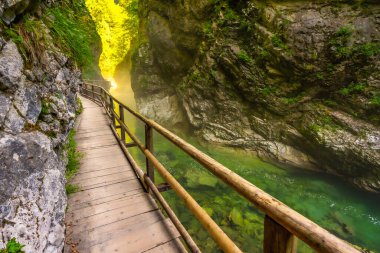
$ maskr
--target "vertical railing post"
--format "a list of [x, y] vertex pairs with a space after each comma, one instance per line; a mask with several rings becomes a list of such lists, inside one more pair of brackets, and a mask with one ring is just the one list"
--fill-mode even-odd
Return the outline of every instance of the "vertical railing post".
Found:
[[113, 112], [114, 114], [114, 105], [113, 100], [111, 96], [109, 96], [109, 100], [110, 104], [109, 106], [110, 110], [111, 119], [113, 127], [117, 126], [116, 125], [115, 118]]
[[264, 224], [264, 253], [297, 253], [297, 238], [285, 228], [279, 224], [267, 215], [266, 214]]
[[94, 89], [94, 85], [91, 85], [92, 97], [95, 101], [95, 94]]
[[[125, 123], [124, 120], [124, 110], [122, 105], [120, 103], [119, 106], [119, 111], [120, 121], [124, 123]], [[120, 125], [121, 135], [121, 139], [124, 144], [125, 142], [125, 131], [121, 124]]]
[[[147, 124], [145, 124], [145, 148], [149, 150], [152, 154], [153, 152], [153, 131], [152, 127]], [[146, 158], [146, 170], [147, 176], [151, 179], [153, 183], [155, 182], [154, 177], [154, 169], [152, 164], [148, 158]]]

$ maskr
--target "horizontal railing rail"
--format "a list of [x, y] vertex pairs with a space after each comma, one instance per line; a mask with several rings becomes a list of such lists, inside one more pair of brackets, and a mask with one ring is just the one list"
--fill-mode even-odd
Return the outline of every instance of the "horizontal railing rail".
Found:
[[[223, 251], [228, 252], [242, 252], [235, 244], [200, 206], [159, 161], [153, 154], [153, 129], [189, 155], [217, 177], [244, 197], [265, 214], [264, 225], [264, 252], [289, 253], [296, 252], [296, 236], [318, 252], [337, 253], [358, 253], [360, 252], [348, 243], [340, 239], [254, 185], [168, 130], [154, 121], [147, 118], [125, 105], [110, 94], [103, 87], [86, 83], [81, 87], [81, 94], [101, 104], [105, 109], [112, 122], [111, 126], [129, 160], [136, 171], [137, 175], [158, 200], [184, 239], [186, 243], [193, 252], [200, 252], [191, 238], [162, 196], [154, 184], [154, 167], [172, 188], [183, 200], [187, 206]], [[126, 110], [145, 124], [145, 145], [130, 131], [124, 120], [124, 110]], [[142, 151], [146, 158], [146, 165], [147, 173], [145, 174], [137, 167], [125, 144], [125, 132], [131, 138], [136, 146]], [[119, 125], [121, 137], [118, 137], [116, 130], [116, 121]], [[115, 103], [119, 108], [119, 116], [115, 110]]]

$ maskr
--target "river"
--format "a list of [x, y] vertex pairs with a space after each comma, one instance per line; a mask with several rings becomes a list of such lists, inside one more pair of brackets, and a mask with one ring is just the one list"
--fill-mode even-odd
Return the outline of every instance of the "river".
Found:
[[[262, 161], [254, 155], [246, 151], [206, 144], [193, 137], [182, 135], [176, 131], [181, 137], [257, 186], [288, 205], [302, 214], [341, 238], [374, 252], [380, 252], [380, 197], [369, 194], [355, 189], [338, 178], [308, 171], [284, 169]], [[183, 152], [155, 133], [155, 153], [158, 158], [165, 166], [234, 241], [246, 252], [261, 252], [263, 239], [263, 216], [257, 209], [204, 169]], [[173, 191], [168, 191], [163, 194], [179, 218], [204, 252], [219, 252], [214, 243], [207, 233], [187, 210], [182, 202]], [[129, 106], [135, 108], [134, 96], [131, 88], [129, 74], [127, 73], [117, 80], [117, 86], [110, 89], [111, 94]], [[132, 116], [126, 113], [125, 115], [129, 127], [143, 140], [143, 125], [135, 120]], [[131, 152], [142, 168], [144, 168], [144, 158], [137, 148], [131, 148]], [[298, 245], [298, 252], [314, 252], [301, 242]]]

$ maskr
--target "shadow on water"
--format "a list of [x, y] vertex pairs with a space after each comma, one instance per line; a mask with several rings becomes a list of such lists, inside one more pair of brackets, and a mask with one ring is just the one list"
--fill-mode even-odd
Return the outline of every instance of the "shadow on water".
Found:
[[[355, 189], [350, 185], [335, 177], [313, 172], [297, 170], [283, 169], [279, 167], [262, 161], [251, 153], [236, 149], [219, 147], [202, 143], [190, 136], [180, 136], [195, 146], [257, 186], [275, 197], [339, 237], [352, 243], [376, 252], [380, 252], [380, 197], [369, 194]], [[154, 138], [155, 154], [162, 163], [189, 192], [206, 211], [239, 246], [246, 252], [261, 252], [263, 239], [263, 215], [252, 205], [211, 174], [200, 165], [172, 144], [155, 132]], [[173, 191], [163, 193], [170, 205], [204, 252], [218, 252], [215, 244]], [[129, 74], [127, 72], [123, 79], [118, 78], [117, 88], [111, 88], [111, 94], [133, 108], [135, 107]], [[144, 126], [126, 112], [125, 116], [129, 127], [144, 142]], [[137, 148], [130, 148], [131, 152], [140, 166], [144, 168], [145, 159]], [[314, 252], [300, 241], [298, 248], [298, 252]], [[159, 177], [158, 183], [162, 181]]]

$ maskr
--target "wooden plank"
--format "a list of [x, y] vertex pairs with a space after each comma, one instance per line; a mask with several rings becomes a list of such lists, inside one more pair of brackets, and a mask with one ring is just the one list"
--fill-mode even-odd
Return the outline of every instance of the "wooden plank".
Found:
[[136, 207], [142, 208], [144, 206], [149, 209], [141, 209], [141, 212], [146, 212], [146, 210], [157, 209], [157, 205], [152, 201], [153, 200], [146, 195], [137, 194], [139, 195], [126, 196], [120, 199], [113, 200], [103, 203], [86, 207], [79, 210], [72, 211], [67, 213], [66, 216], [67, 221], [81, 221], [77, 223], [82, 223], [84, 220], [84, 218], [88, 218], [92, 216], [103, 214], [110, 211], [123, 208], [123, 211], [128, 212], [126, 213], [132, 214], [131, 209], [137, 209]]
[[99, 157], [111, 156], [115, 154], [116, 155], [123, 154], [121, 150], [120, 149], [119, 145], [114, 145], [110, 146], [106, 146], [101, 148], [88, 150], [84, 153], [84, 157], [83, 157], [82, 161], [86, 159], [91, 159]]
[[124, 176], [120, 176], [119, 174], [118, 178], [114, 179], [106, 179], [105, 181], [104, 177], [99, 180], [100, 182], [95, 183], [87, 181], [78, 183], [77, 184], [80, 188], [80, 190], [87, 190], [101, 187], [117, 183], [122, 183], [120, 182], [128, 183], [128, 181], [132, 180], [136, 180], [135, 175]]
[[[178, 250], [184, 247], [178, 243], [179, 234], [170, 221], [164, 218], [155, 202], [150, 195], [146, 193], [132, 168], [121, 149], [111, 130], [106, 115], [101, 108], [87, 99], [83, 99], [84, 110], [77, 131], [76, 139], [78, 144], [78, 150], [84, 154], [79, 171], [70, 182], [80, 186], [81, 190], [71, 195], [68, 200], [68, 209], [66, 215], [66, 242], [64, 252], [109, 252], [110, 246], [112, 251], [117, 250], [121, 252], [141, 252], [154, 249], [158, 252], [183, 252]], [[131, 246], [134, 251], [130, 251], [125, 245]]]
[[135, 216], [139, 214], [155, 210], [158, 208], [149, 203], [140, 203], [139, 205], [127, 206], [122, 207], [104, 212], [80, 219], [76, 220], [72, 220], [68, 219], [66, 224], [70, 226], [66, 228], [70, 233], [79, 234], [86, 231], [112, 223], [118, 222], [124, 219]]
[[122, 236], [125, 230], [133, 230], [136, 226], [140, 227], [143, 226], [147, 227], [152, 224], [160, 221], [164, 219], [159, 210], [144, 213], [125, 219], [99, 227], [89, 230], [84, 231], [80, 234], [75, 235], [77, 241], [81, 240], [77, 248], [81, 252], [88, 252], [90, 247], [93, 246], [98, 245], [112, 239], [116, 236]]
[[175, 239], [171, 241], [170, 241], [153, 248], [146, 251], [143, 252], [150, 253], [182, 253], [187, 252], [184, 248], [182, 244], [179, 239]]
[[117, 183], [105, 186], [101, 188], [97, 188], [78, 192], [71, 195], [69, 202], [75, 203], [79, 203], [82, 201], [87, 201], [96, 199], [104, 197], [121, 193], [129, 193], [134, 194], [136, 190], [143, 191], [140, 183], [137, 179], [133, 181], [128, 181], [128, 183]]
[[133, 171], [128, 168], [124, 166], [118, 166], [116, 167], [112, 167], [107, 169], [95, 171], [90, 171], [82, 173], [75, 175], [73, 179], [69, 182], [73, 183], [82, 182], [80, 181], [88, 180], [92, 181], [94, 179], [100, 178], [106, 176], [119, 174], [120, 175], [136, 175]]
[[104, 197], [91, 200], [82, 201], [81, 203], [77, 202], [70, 201], [67, 212], [71, 212], [75, 210], [77, 210], [91, 206], [100, 204], [105, 203], [110, 201], [119, 199], [124, 198], [128, 196], [131, 196], [145, 194], [147, 193], [144, 191], [139, 190], [135, 190], [134, 192], [125, 193], [121, 193]]
[[125, 167], [130, 168], [128, 161], [128, 160], [123, 157], [118, 157], [114, 160], [111, 160], [106, 158], [100, 157], [103, 160], [98, 159], [97, 161], [98, 163], [92, 160], [88, 159], [84, 161], [81, 162], [81, 169], [80, 171], [81, 173], [89, 171], [95, 171], [100, 170], [117, 167], [120, 166], [127, 166]]
[[77, 132], [75, 139], [78, 141], [82, 139], [87, 138], [96, 137], [106, 135], [112, 135], [112, 132], [109, 131], [109, 129], [101, 129], [97, 131], [87, 132], [81, 133], [83, 132]]
[[179, 235], [172, 224], [167, 220], [154, 223], [149, 226], [143, 226], [139, 229], [135, 229], [128, 233], [129, 231], [120, 236], [116, 237], [101, 244], [96, 245], [90, 248], [92, 253], [111, 252], [123, 252], [134, 253], [143, 252], [158, 246], [164, 243], [172, 240], [179, 237]]
[[283, 227], [268, 216], [266, 214], [264, 224], [264, 253], [293, 253], [297, 252], [297, 240], [295, 236]]
[[108, 146], [117, 144], [117, 141], [114, 139], [107, 139], [105, 140], [96, 140], [80, 143], [78, 143], [78, 150], [84, 150], [88, 149], [101, 148], [105, 146]]

